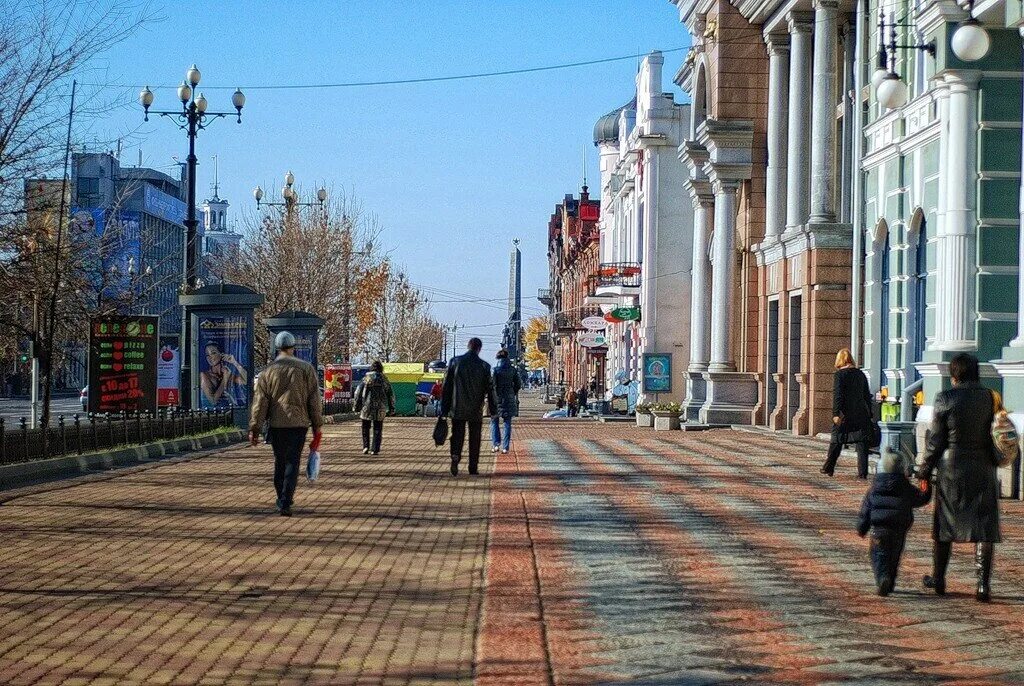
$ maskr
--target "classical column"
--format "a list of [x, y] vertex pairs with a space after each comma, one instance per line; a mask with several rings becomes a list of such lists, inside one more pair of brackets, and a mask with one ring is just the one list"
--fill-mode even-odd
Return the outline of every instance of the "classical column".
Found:
[[736, 211], [736, 194], [740, 182], [732, 180], [716, 180], [713, 184], [715, 195], [714, 263], [712, 285], [711, 352], [709, 372], [736, 371], [731, 348], [731, 330], [733, 322], [734, 303], [735, 267], [734, 242]]
[[835, 113], [837, 100], [836, 82], [838, 29], [838, 0], [814, 0], [815, 11], [812, 116], [810, 215], [809, 222], [822, 224], [835, 222], [835, 189], [836, 117]]
[[768, 141], [768, 161], [766, 173], [766, 214], [765, 239], [776, 237], [784, 231], [787, 218], [785, 200], [786, 193], [789, 74], [790, 65], [789, 52], [789, 35], [770, 34], [766, 39], [769, 57], [769, 91], [767, 133]]
[[807, 13], [789, 13], [788, 18], [790, 38], [788, 122], [787, 143], [788, 148], [786, 182], [786, 226], [791, 229], [806, 224], [809, 212], [809, 174], [810, 166], [809, 145], [812, 59], [812, 34], [811, 15]]
[[[1010, 346], [1016, 348], [1024, 348], [1024, 154], [1022, 155], [1021, 183], [1019, 204], [1020, 220], [1019, 230], [1018, 283], [1018, 332], [1016, 337], [1010, 342]], [[1020, 34], [1024, 40], [1024, 28], [1020, 28]], [[1022, 152], [1024, 152], [1024, 142], [1022, 142]]]
[[688, 372], [702, 372], [708, 369], [709, 361], [709, 324], [708, 317], [712, 310], [712, 291], [711, 280], [712, 268], [708, 251], [714, 210], [714, 197], [709, 194], [700, 194], [693, 197], [694, 210], [691, 291], [690, 346], [690, 358]]
[[945, 77], [948, 90], [948, 129], [940, 192], [945, 194], [945, 213], [939, 228], [937, 247], [937, 321], [935, 349], [946, 351], [971, 350], [976, 348], [975, 321], [976, 235], [977, 123], [977, 102], [980, 73], [971, 71], [950, 71]]

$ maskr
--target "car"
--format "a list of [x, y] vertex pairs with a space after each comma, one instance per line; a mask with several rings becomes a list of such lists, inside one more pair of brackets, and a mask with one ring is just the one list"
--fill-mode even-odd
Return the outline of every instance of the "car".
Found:
[[80, 392], [80, 401], [81, 407], [83, 412], [88, 412], [89, 389], [87, 385], [86, 387], [82, 388]]

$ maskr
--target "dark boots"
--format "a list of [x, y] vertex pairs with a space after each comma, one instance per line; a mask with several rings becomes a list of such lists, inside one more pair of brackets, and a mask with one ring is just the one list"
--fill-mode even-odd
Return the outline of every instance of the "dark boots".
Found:
[[933, 551], [933, 570], [932, 575], [926, 575], [923, 581], [926, 588], [934, 589], [936, 595], [942, 596], [945, 595], [946, 585], [945, 577], [952, 550], [952, 544], [948, 542], [935, 541]]
[[980, 602], [990, 602], [991, 590], [990, 586], [994, 547], [993, 543], [987, 542], [976, 543], [975, 550], [975, 568], [977, 580], [976, 599]]

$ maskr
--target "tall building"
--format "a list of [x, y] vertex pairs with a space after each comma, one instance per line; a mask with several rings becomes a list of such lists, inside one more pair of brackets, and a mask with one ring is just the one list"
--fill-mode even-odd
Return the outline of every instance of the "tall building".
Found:
[[[141, 167], [122, 167], [117, 157], [109, 153], [75, 153], [72, 158], [72, 227], [92, 234], [99, 247], [96, 268], [102, 293], [137, 310], [160, 316], [160, 334], [180, 333], [181, 313], [176, 294], [184, 278], [184, 221], [186, 212], [181, 181], [157, 170]], [[110, 279], [111, 272], [120, 276]]]
[[[662, 92], [663, 55], [656, 51], [643, 58], [636, 77], [634, 99], [601, 118], [594, 127], [594, 143], [599, 149], [601, 178], [600, 261], [597, 271], [590, 275], [591, 287], [586, 302], [599, 306], [609, 323], [604, 332], [608, 341], [608, 363], [605, 369], [604, 385], [610, 389], [622, 372], [643, 384], [643, 354], [647, 353], [672, 354], [673, 374], [671, 393], [659, 393], [659, 401], [683, 400], [686, 391], [681, 372], [686, 370], [690, 360], [691, 281], [689, 277], [693, 251], [693, 215], [689, 199], [681, 192], [687, 172], [676, 151], [689, 128], [689, 105], [675, 103], [672, 94]], [[628, 313], [628, 319], [614, 316]]]
[[212, 196], [204, 201], [200, 209], [203, 232], [202, 252], [205, 276], [206, 280], [221, 280], [225, 261], [229, 261], [239, 250], [241, 238], [228, 221], [229, 202], [219, 197], [219, 162], [215, 158], [215, 174], [212, 186]]

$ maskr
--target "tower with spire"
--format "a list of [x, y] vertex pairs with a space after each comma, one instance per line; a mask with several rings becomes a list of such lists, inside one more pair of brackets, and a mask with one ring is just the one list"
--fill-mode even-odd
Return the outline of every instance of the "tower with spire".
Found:
[[237, 251], [240, 243], [241, 236], [229, 227], [227, 212], [229, 205], [228, 201], [219, 197], [219, 163], [218, 156], [214, 155], [214, 180], [211, 188], [212, 196], [204, 201], [202, 205], [203, 232], [204, 236], [203, 241], [204, 254], [213, 256], [229, 254], [233, 251]]

